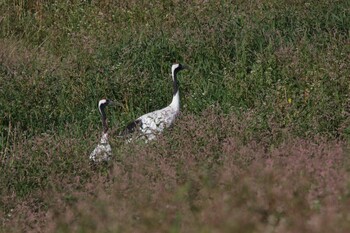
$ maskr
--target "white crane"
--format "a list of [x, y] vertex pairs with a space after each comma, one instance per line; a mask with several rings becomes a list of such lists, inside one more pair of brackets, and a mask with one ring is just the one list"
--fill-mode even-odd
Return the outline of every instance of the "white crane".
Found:
[[180, 110], [180, 101], [179, 90], [177, 80], [177, 73], [182, 70], [187, 68], [186, 66], [179, 64], [173, 64], [171, 68], [171, 72], [173, 83], [173, 95], [172, 102], [165, 108], [148, 113], [141, 116], [134, 121], [128, 124], [125, 129], [121, 134], [121, 136], [133, 135], [135, 132], [139, 137], [144, 138], [146, 142], [155, 139], [157, 134], [161, 133], [164, 129], [170, 127], [174, 121]]
[[101, 99], [98, 104], [98, 108], [101, 115], [101, 118], [103, 127], [103, 131], [102, 136], [100, 141], [89, 157], [91, 161], [98, 163], [99, 162], [106, 161], [110, 160], [112, 154], [112, 150], [110, 145], [108, 141], [108, 128], [105, 110], [106, 106], [113, 103], [111, 100], [107, 99]]

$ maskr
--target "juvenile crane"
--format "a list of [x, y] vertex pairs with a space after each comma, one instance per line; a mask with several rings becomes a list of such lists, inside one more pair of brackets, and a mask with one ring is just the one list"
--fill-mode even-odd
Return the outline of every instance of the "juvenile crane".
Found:
[[108, 99], [101, 99], [98, 104], [98, 108], [100, 113], [102, 122], [103, 130], [102, 136], [100, 141], [89, 157], [91, 161], [96, 162], [108, 161], [111, 157], [112, 153], [111, 147], [108, 141], [108, 128], [106, 115], [105, 110], [106, 106], [112, 104], [112, 101]]
[[127, 125], [125, 130], [120, 134], [123, 136], [136, 134], [147, 142], [148, 141], [155, 139], [157, 134], [161, 133], [164, 129], [170, 127], [174, 121], [180, 110], [180, 102], [179, 89], [177, 79], [177, 73], [182, 70], [187, 68], [186, 66], [179, 64], [173, 64], [171, 68], [171, 72], [173, 84], [173, 95], [172, 102], [165, 108], [148, 113], [141, 116], [132, 122]]

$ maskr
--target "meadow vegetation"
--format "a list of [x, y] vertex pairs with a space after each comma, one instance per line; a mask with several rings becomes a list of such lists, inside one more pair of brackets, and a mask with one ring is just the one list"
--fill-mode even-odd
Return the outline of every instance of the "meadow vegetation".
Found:
[[[350, 2], [345, 0], [317, 0], [185, 1], [170, 0], [156, 1], [111, 1], [3, 0], [0, 6], [0, 232], [350, 232], [350, 172], [349, 150], [350, 128]], [[175, 62], [180, 62], [192, 68], [179, 74], [182, 113], [172, 128], [164, 133], [156, 142], [126, 144], [115, 136], [129, 121], [142, 114], [165, 106], [170, 102], [172, 90], [169, 66]], [[120, 104], [107, 110], [114, 156], [109, 164], [92, 167], [87, 157], [98, 141], [101, 133], [101, 125], [96, 102], [105, 96]]]

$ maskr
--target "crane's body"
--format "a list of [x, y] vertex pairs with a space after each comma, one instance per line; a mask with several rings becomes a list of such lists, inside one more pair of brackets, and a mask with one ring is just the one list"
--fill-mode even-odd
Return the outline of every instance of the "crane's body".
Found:
[[112, 155], [112, 150], [110, 145], [108, 141], [108, 133], [103, 133], [100, 141], [89, 157], [91, 161], [95, 162], [99, 163], [97, 162], [109, 161]]
[[178, 64], [173, 64], [172, 67], [173, 91], [173, 98], [171, 104], [166, 107], [162, 109], [151, 112], [143, 115], [139, 117], [134, 121], [127, 125], [126, 129], [120, 134], [123, 136], [136, 133], [138, 137], [144, 138], [146, 142], [155, 139], [157, 134], [161, 133], [165, 129], [171, 126], [175, 120], [180, 111], [180, 99], [178, 86], [177, 79], [177, 74], [180, 70], [185, 69], [185, 66]]

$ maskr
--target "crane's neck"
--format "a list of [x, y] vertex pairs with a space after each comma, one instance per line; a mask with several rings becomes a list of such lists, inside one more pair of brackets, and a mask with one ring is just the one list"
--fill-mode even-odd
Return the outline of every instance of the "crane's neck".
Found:
[[177, 72], [174, 70], [172, 70], [173, 87], [173, 98], [171, 103], [170, 106], [177, 111], [181, 110], [180, 109], [180, 100], [178, 84], [177, 79]]
[[102, 123], [103, 127], [103, 133], [106, 134], [108, 130], [108, 126], [107, 123], [106, 114], [104, 110], [104, 106], [101, 106], [99, 110], [100, 110]]

